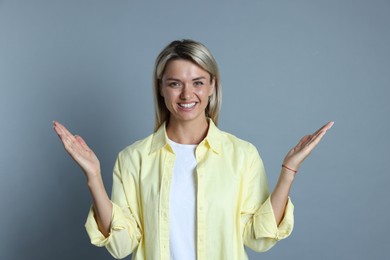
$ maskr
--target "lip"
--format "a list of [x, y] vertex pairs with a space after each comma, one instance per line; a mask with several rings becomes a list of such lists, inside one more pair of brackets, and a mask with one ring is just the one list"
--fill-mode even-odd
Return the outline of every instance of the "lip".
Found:
[[[189, 111], [193, 110], [197, 105], [199, 103], [195, 101], [192, 102], [182, 102], [178, 103], [178, 106], [180, 110]], [[186, 105], [189, 104], [195, 104], [191, 107], [184, 107], [180, 105]]]

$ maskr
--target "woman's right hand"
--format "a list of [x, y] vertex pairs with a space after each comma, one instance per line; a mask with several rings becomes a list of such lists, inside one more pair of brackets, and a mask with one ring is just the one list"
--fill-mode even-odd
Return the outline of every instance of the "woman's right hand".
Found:
[[84, 140], [79, 136], [71, 134], [63, 125], [58, 122], [53, 121], [53, 127], [55, 132], [56, 132], [63, 144], [65, 149], [69, 154], [81, 168], [85, 174], [87, 178], [95, 177], [100, 175], [100, 163], [94, 152], [90, 149]]

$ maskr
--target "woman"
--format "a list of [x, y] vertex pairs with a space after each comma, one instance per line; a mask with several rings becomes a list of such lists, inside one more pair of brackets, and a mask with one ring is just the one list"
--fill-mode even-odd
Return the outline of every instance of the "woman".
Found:
[[63, 143], [66, 150], [84, 171], [93, 202], [86, 224], [86, 228], [93, 244], [106, 247], [114, 257], [121, 258], [133, 253], [133, 259], [247, 259], [244, 245], [258, 251], [268, 250], [279, 240], [289, 236], [293, 227], [293, 206], [288, 196], [295, 174], [303, 161], [334, 123], [330, 122], [313, 134], [303, 137], [299, 143], [289, 151], [283, 162], [279, 179], [275, 188], [270, 196], [262, 161], [255, 147], [249, 143], [216, 128], [221, 101], [221, 87], [217, 64], [208, 49], [200, 43], [190, 40], [171, 42], [157, 57], [154, 71], [155, 131], [152, 135], [126, 148], [119, 153], [114, 169], [111, 201], [105, 190], [101, 176], [99, 162], [95, 155], [80, 136], [74, 136], [60, 123], [54, 121], [54, 128]]

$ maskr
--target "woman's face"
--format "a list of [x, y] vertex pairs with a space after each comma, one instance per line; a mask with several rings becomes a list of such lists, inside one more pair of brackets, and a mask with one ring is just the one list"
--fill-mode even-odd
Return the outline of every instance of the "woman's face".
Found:
[[175, 121], [178, 123], [183, 122], [200, 122], [206, 119], [205, 110], [208, 104], [209, 97], [214, 93], [214, 80], [210, 80], [210, 74], [206, 71], [191, 61], [185, 60], [172, 60], [166, 65], [164, 73], [162, 77], [160, 88], [160, 95], [164, 98], [165, 104], [170, 113], [170, 122]]

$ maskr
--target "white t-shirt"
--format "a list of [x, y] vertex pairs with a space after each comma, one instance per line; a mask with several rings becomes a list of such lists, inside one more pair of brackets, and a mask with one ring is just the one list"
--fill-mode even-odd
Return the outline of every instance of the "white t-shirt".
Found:
[[195, 150], [197, 145], [193, 145], [179, 144], [169, 140], [171, 146], [175, 153], [176, 157], [170, 191], [170, 252], [171, 260], [196, 260], [196, 177], [196, 165]]

